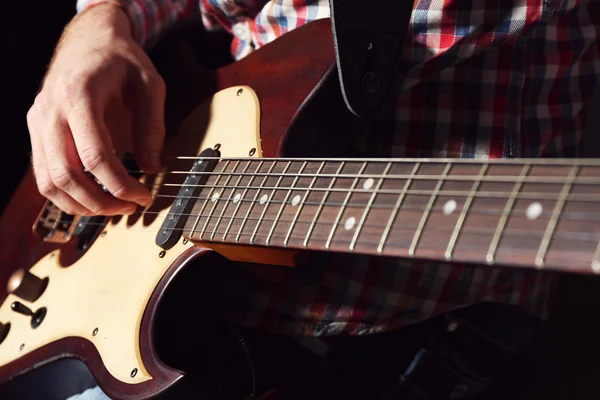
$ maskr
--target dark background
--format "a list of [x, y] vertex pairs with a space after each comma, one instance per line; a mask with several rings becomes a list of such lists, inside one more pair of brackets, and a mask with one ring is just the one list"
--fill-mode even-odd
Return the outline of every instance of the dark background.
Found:
[[[64, 26], [75, 13], [75, 0], [38, 1], [8, 1], [2, 4], [2, 30], [0, 38], [0, 72], [3, 103], [1, 109], [1, 136], [3, 140], [1, 147], [0, 164], [3, 185], [0, 194], [0, 209], [3, 208], [28, 165], [30, 150], [25, 116], [38, 90], [51, 54]], [[556, 307], [547, 332], [532, 351], [532, 357], [522, 366], [523, 380], [534, 384], [522, 395], [508, 395], [509, 399], [571, 399], [584, 400], [600, 398], [600, 288], [598, 280], [591, 277], [571, 277], [564, 279], [556, 300]], [[600, 152], [600, 139], [598, 133], [600, 125], [600, 93], [597, 93], [590, 115], [590, 123], [586, 140], [586, 151], [588, 156], [597, 156]]]
[[36, 0], [32, 1], [8, 1], [3, 4], [0, 13], [2, 27], [0, 41], [0, 65], [2, 88], [1, 126], [2, 150], [0, 158], [0, 171], [2, 171], [2, 188], [0, 194], [0, 209], [3, 209], [12, 191], [20, 179], [28, 164], [30, 147], [26, 122], [26, 114], [39, 88], [54, 47], [65, 25], [75, 13], [75, 0], [67, 0], [47, 1]]

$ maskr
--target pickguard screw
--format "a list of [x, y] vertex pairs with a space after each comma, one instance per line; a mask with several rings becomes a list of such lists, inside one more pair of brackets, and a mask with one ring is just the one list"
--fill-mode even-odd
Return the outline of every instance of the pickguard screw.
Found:
[[96, 336], [98, 332], [98, 328], [95, 328], [93, 331], [93, 336]]
[[24, 342], [23, 344], [21, 344], [19, 349], [21, 352], [24, 348], [25, 346]]
[[249, 156], [253, 156], [256, 152], [256, 149], [254, 148], [252, 148], [249, 153]]
[[106, 236], [107, 232], [108, 231], [103, 231], [105, 232], [102, 232], [101, 236], [104, 237]]
[[134, 368], [131, 372], [130, 375], [132, 378], [136, 376], [138, 370], [136, 369], [138, 368]]
[[159, 258], [163, 258], [166, 254], [166, 250], [165, 252], [164, 250], [159, 253]]
[[219, 144], [218, 142], [216, 145], [215, 143], [214, 150], [219, 150], [221, 146], [220, 142]]
[[53, 260], [55, 256], [54, 252], [53, 254], [52, 252], [49, 257], [50, 260]]
[[371, 50], [373, 47], [372, 43], [369, 43], [368, 46], [368, 50]]
[[239, 96], [243, 93], [243, 89], [239, 89], [237, 92], [237, 96]]
[[183, 242], [184, 245], [188, 243], [188, 239], [186, 237], [185, 239], [184, 237]]

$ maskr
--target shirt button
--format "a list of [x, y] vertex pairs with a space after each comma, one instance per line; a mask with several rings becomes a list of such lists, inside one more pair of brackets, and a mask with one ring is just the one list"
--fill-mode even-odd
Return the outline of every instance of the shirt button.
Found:
[[467, 394], [468, 390], [468, 386], [464, 384], [458, 384], [453, 390], [450, 395], [451, 400], [452, 399], [459, 399], [463, 397]]
[[240, 24], [236, 24], [233, 28], [233, 32], [236, 37], [240, 40], [243, 41], [247, 41], [248, 39], [248, 35], [247, 30], [244, 26]]
[[449, 332], [453, 332], [457, 330], [459, 328], [459, 324], [458, 323], [453, 321], [454, 322], [449, 323], [447, 327], [447, 331]]

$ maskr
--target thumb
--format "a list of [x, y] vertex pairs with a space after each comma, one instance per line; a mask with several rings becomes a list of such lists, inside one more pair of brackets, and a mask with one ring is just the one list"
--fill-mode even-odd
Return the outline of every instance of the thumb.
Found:
[[166, 90], [164, 82], [161, 76], [155, 72], [143, 72], [141, 79], [141, 90], [138, 91], [136, 112], [133, 118], [133, 135], [135, 156], [138, 164], [143, 171], [150, 174], [159, 172], [162, 166], [162, 152], [164, 144], [165, 134], [164, 108], [165, 102]]

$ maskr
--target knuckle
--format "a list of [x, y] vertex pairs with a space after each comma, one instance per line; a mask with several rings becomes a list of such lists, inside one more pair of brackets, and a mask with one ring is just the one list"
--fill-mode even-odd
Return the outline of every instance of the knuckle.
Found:
[[35, 118], [35, 111], [33, 107], [33, 105], [28, 111], [26, 115], [26, 120], [29, 130], [32, 130]]
[[89, 208], [91, 214], [94, 215], [104, 215], [108, 214], [106, 212], [107, 210], [105, 206], [100, 204], [101, 205], [94, 206]]
[[164, 80], [161, 75], [156, 72], [146, 72], [146, 81], [148, 86], [153, 92], [157, 92], [160, 94], [166, 92], [166, 85]]
[[81, 214], [79, 210], [78, 210], [74, 207], [68, 205], [63, 207], [65, 209], [61, 210], [67, 214], [72, 215]]
[[121, 199], [126, 199], [128, 196], [129, 192], [128, 188], [124, 185], [120, 183], [119, 183], [115, 190], [114, 190], [110, 193], [115, 197]]
[[47, 112], [48, 108], [47, 101], [41, 93], [36, 96], [32, 105], [29, 109], [27, 115], [27, 122], [33, 121], [39, 114], [43, 115]]
[[85, 168], [92, 172], [96, 171], [106, 163], [107, 159], [104, 151], [98, 148], [94, 147], [90, 147], [85, 149], [81, 153], [81, 161]]
[[44, 180], [38, 178], [37, 181], [37, 188], [41, 195], [47, 198], [53, 197], [56, 193], [56, 187], [53, 183], [52, 181]]
[[53, 183], [56, 187], [63, 189], [61, 190], [68, 191], [73, 185], [74, 181], [73, 172], [67, 167], [60, 167], [56, 167], [52, 168], [49, 172]]
[[79, 105], [81, 101], [91, 89], [91, 79], [88, 73], [80, 72], [72, 72], [68, 77], [58, 84], [57, 93], [58, 101], [63, 101], [70, 107], [75, 107]]

